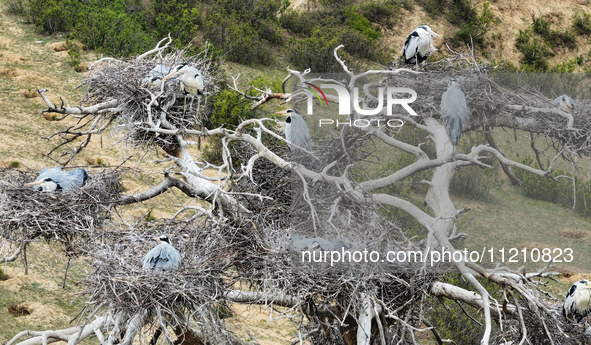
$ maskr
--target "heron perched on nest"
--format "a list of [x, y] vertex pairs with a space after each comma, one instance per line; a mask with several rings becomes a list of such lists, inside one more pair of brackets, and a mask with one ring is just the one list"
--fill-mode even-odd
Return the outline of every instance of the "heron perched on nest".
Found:
[[563, 94], [552, 101], [552, 104], [558, 107], [563, 111], [568, 112], [574, 110], [574, 100], [567, 95]]
[[[296, 110], [292, 109], [288, 109], [280, 112], [276, 112], [276, 114], [288, 115], [286, 121], [285, 132], [285, 136], [288, 141], [308, 151], [312, 151], [312, 142], [309, 129], [305, 120]], [[296, 147], [290, 144], [288, 145], [292, 151], [296, 149]]]
[[186, 94], [201, 95], [203, 94], [204, 86], [204, 80], [202, 74], [197, 68], [191, 67], [186, 64], [180, 64], [172, 69], [168, 75], [161, 80], [164, 81], [176, 75], [181, 75], [181, 88]]
[[441, 114], [447, 135], [451, 143], [454, 147], [454, 151], [459, 143], [463, 128], [464, 123], [468, 120], [469, 112], [464, 94], [456, 80], [452, 78], [449, 80], [448, 87], [442, 96], [441, 103]]
[[142, 88], [147, 86], [156, 88], [161, 86], [162, 79], [170, 73], [170, 68], [165, 66], [161, 64], [158, 64], [150, 71], [148, 76], [144, 77], [142, 80]]
[[348, 249], [349, 247], [348, 245], [340, 241], [332, 242], [323, 238], [312, 238], [300, 239], [296, 236], [292, 236], [291, 240], [291, 244], [293, 248], [299, 251], [330, 251], [339, 250], [343, 248]]
[[591, 310], [591, 282], [584, 279], [573, 284], [567, 292], [563, 306], [563, 316], [569, 320], [573, 320], [578, 323], [586, 317]]
[[161, 242], [146, 254], [143, 259], [143, 269], [153, 269], [159, 271], [170, 271], [176, 269], [180, 266], [181, 258], [179, 253], [172, 245], [169, 238], [164, 235], [153, 239]]
[[405, 64], [416, 64], [417, 71], [419, 67], [419, 63], [422, 64], [431, 54], [437, 50], [433, 45], [433, 37], [439, 37], [428, 25], [421, 25], [412, 31], [406, 39], [403, 46], [403, 53]]
[[81, 187], [88, 178], [87, 172], [83, 169], [76, 169], [69, 171], [63, 171], [61, 167], [56, 167], [49, 169], [43, 169], [35, 181], [26, 184], [30, 186], [40, 186], [42, 191], [46, 192], [63, 191], [67, 191]]

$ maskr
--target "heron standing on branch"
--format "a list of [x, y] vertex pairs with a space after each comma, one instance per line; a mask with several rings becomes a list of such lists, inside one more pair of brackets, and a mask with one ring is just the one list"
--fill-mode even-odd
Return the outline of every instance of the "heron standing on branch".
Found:
[[161, 242], [146, 254], [143, 259], [143, 268], [149, 270], [153, 269], [159, 271], [170, 271], [176, 269], [180, 266], [181, 258], [179, 253], [171, 244], [170, 240], [167, 236], [163, 235], [158, 238], [153, 239]]
[[434, 52], [437, 50], [433, 45], [433, 37], [439, 37], [428, 25], [421, 25], [412, 31], [406, 39], [403, 46], [403, 53], [405, 64], [416, 64], [416, 69], [419, 70], [419, 63], [422, 65], [425, 60]]
[[451, 143], [454, 147], [454, 151], [459, 143], [463, 128], [464, 123], [468, 120], [469, 112], [464, 94], [456, 80], [451, 78], [448, 83], [448, 87], [442, 96], [441, 103], [441, 115], [447, 135]]
[[591, 309], [591, 283], [586, 280], [582, 280], [573, 284], [567, 292], [563, 306], [563, 316], [569, 320], [573, 320], [578, 323], [579, 322], [586, 317]]
[[289, 146], [292, 151], [297, 150], [296, 145], [308, 151], [312, 151], [312, 142], [309, 129], [305, 120], [296, 110], [292, 109], [288, 109], [280, 112], [276, 112], [276, 114], [288, 115], [286, 120], [285, 131], [285, 135], [286, 139], [290, 142]]
[[84, 169], [75, 169], [71, 171], [62, 171], [62, 167], [55, 167], [50, 169], [43, 169], [35, 181], [26, 184], [30, 186], [40, 186], [42, 191], [46, 192], [63, 191], [67, 191], [81, 187], [88, 178], [88, 175]]

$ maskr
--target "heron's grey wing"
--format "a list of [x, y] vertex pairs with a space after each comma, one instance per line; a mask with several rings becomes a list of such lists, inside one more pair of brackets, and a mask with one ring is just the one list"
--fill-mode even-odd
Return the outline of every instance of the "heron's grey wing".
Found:
[[51, 178], [65, 191], [71, 190], [83, 186], [84, 182], [88, 177], [87, 173], [82, 169], [77, 169], [67, 172], [61, 171], [59, 177]]
[[77, 185], [75, 186], [81, 187], [88, 178], [88, 176], [87, 172], [83, 169], [75, 169], [69, 172], [70, 177], [71, 176], [76, 180], [72, 181]]
[[301, 251], [302, 250], [307, 250], [309, 246], [315, 239], [303, 239], [295, 241], [292, 242], [292, 246], [297, 250]]
[[169, 74], [170, 74], [170, 68], [167, 67], [161, 64], [158, 64], [150, 71], [149, 76], [158, 77], [162, 79], [163, 78]]
[[166, 243], [162, 243], [155, 247], [146, 254], [143, 259], [143, 269], [151, 269], [170, 270], [176, 268], [180, 265], [181, 258], [179, 252], [175, 248], [170, 245]]
[[53, 167], [55, 168], [47, 169], [43, 168], [42, 170], [35, 181], [38, 181], [44, 178], [48, 177], [55, 181], [54, 178], [61, 175], [62, 172], [61, 167]]
[[405, 63], [415, 63], [414, 59], [417, 53], [418, 49], [418, 44], [419, 36], [418, 32], [415, 29], [406, 39], [404, 43], [403, 50], [404, 57], [405, 61]]
[[453, 86], [449, 86], [442, 96], [441, 105], [441, 113], [446, 132], [453, 146], [458, 146], [464, 123], [468, 120], [469, 113], [464, 94], [460, 88]]
[[297, 114], [291, 114], [291, 138], [287, 140], [289, 140], [293, 143], [309, 151], [313, 150], [312, 149], [312, 142], [308, 126], [304, 119], [301, 115]]

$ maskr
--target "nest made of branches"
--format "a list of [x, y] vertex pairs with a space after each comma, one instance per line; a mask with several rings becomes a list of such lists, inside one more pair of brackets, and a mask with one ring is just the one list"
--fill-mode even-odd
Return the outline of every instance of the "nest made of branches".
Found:
[[78, 238], [85, 238], [101, 228], [110, 215], [105, 205], [118, 199], [121, 191], [121, 182], [119, 174], [116, 170], [107, 169], [97, 174], [89, 174], [89, 178], [81, 188], [65, 192], [48, 193], [35, 190], [24, 184], [35, 181], [39, 173], [34, 171], [3, 169], [0, 172], [0, 236], [12, 241], [28, 241], [40, 238], [59, 241], [68, 244]]
[[[161, 310], [161, 318], [171, 326], [186, 325], [190, 318], [200, 321], [204, 318], [211, 318], [217, 308], [224, 304], [224, 293], [233, 282], [228, 279], [226, 272], [230, 263], [228, 259], [233, 249], [221, 239], [215, 225], [206, 220], [195, 221], [159, 221], [140, 224], [127, 231], [120, 230], [98, 234], [81, 248], [94, 270], [84, 279], [85, 290], [80, 294], [88, 299], [89, 305], [107, 305], [111, 314], [123, 313], [127, 315], [145, 315], [146, 324], [153, 322], [156, 311]], [[180, 268], [169, 271], [143, 270], [143, 256], [159, 243], [152, 239], [165, 234], [182, 256]], [[204, 327], [212, 327], [216, 322], [210, 321], [201, 323]], [[203, 334], [211, 334], [206, 330], [201, 330]]]
[[[143, 147], [152, 145], [156, 143], [160, 146], [165, 147], [175, 142], [170, 136], [151, 132], [146, 129], [150, 122], [161, 128], [172, 129], [192, 129], [198, 126], [202, 126], [206, 119], [211, 115], [212, 109], [208, 96], [217, 92], [217, 82], [220, 78], [217, 63], [212, 60], [207, 47], [198, 55], [191, 55], [185, 50], [177, 50], [169, 49], [170, 53], [164, 54], [161, 50], [153, 54], [132, 59], [105, 59], [94, 65], [88, 77], [84, 80], [84, 84], [88, 86], [88, 91], [82, 102], [84, 104], [93, 105], [114, 100], [118, 100], [119, 105], [116, 112], [108, 114], [110, 118], [120, 124], [119, 128], [125, 128], [124, 139], [130, 144]], [[171, 69], [182, 63], [186, 63], [190, 66], [198, 69], [203, 76], [205, 85], [204, 96], [185, 95], [180, 86], [180, 79], [176, 77], [165, 81], [162, 87], [156, 87], [142, 86], [142, 80], [149, 75], [151, 70], [157, 65], [161, 64]]]

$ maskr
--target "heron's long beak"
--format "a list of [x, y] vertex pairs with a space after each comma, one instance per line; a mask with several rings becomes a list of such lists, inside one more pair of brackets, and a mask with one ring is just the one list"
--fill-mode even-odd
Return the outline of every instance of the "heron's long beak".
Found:
[[151, 238], [156, 241], [160, 241], [160, 239], [158, 238]]
[[44, 180], [39, 180], [41, 181], [37, 181], [25, 184], [28, 186], [39, 185], [44, 182], [42, 181]]
[[430, 34], [436, 37], [439, 37], [439, 35], [435, 33], [435, 32], [431, 30], [432, 31], [429, 31]]
[[285, 111], [275, 112], [275, 114], [287, 115], [287, 111], [283, 110]]
[[571, 109], [574, 109], [574, 106], [570, 104], [566, 104], [567, 107]]
[[162, 79], [162, 83], [163, 82], [168, 79], [174, 76], [175, 74], [176, 76], [177, 71], [175, 71], [173, 72], [164, 78]]

